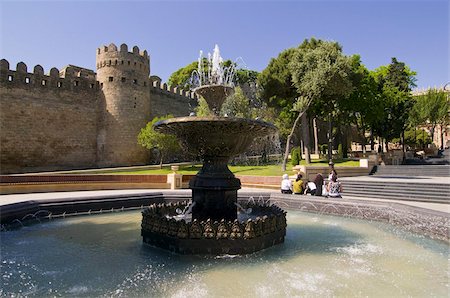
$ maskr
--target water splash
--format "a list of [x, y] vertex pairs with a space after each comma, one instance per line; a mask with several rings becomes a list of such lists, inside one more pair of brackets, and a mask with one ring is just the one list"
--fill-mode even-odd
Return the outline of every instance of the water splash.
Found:
[[238, 62], [242, 61], [242, 58], [238, 59], [233, 63], [228, 66], [225, 65], [223, 59], [220, 54], [220, 50], [218, 45], [216, 44], [213, 51], [213, 54], [208, 53], [208, 58], [203, 57], [203, 51], [200, 51], [198, 62], [198, 66], [197, 70], [194, 70], [191, 76], [190, 83], [193, 88], [208, 85], [222, 85], [227, 86], [234, 87], [234, 79]]

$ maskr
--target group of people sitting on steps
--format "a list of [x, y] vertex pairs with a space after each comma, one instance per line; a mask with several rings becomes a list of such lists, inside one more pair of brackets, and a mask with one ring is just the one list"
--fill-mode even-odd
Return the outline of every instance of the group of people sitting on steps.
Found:
[[315, 177], [313, 181], [309, 181], [305, 183], [302, 179], [303, 177], [301, 173], [297, 175], [296, 181], [292, 182], [287, 174], [284, 174], [281, 183], [281, 193], [288, 194], [299, 194], [297, 195], [305, 194], [309, 194], [315, 196], [322, 196], [336, 198], [341, 198], [342, 186], [338, 180], [337, 173], [334, 169], [333, 164], [330, 163], [330, 173], [328, 177], [328, 181], [325, 181], [322, 174], [318, 173]]

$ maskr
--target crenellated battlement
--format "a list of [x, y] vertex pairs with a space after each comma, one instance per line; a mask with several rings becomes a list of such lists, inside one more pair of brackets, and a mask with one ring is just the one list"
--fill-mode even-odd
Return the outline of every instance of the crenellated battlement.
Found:
[[120, 166], [145, 164], [149, 159], [149, 151], [137, 144], [136, 137], [141, 129], [154, 117], [169, 114], [179, 117], [189, 115], [197, 105], [197, 96], [192, 92], [162, 83], [159, 77], [150, 75], [150, 60], [147, 51], [142, 51], [136, 46], [129, 50], [127, 45], [123, 44], [119, 47], [112, 44], [98, 48], [96, 52], [96, 69], [92, 70], [72, 65], [61, 68], [51, 68], [46, 73], [40, 64], [29, 68], [23, 61], [11, 66], [6, 59], [0, 60], [0, 100], [3, 113], [0, 120], [2, 144], [0, 154], [2, 166], [0, 172], [17, 173], [25, 171], [97, 167], [102, 166]]
[[192, 91], [187, 91], [182, 88], [178, 86], [171, 86], [166, 83], [163, 83], [159, 80], [154, 80], [150, 79], [150, 85], [152, 89], [153, 92], [159, 92], [163, 93], [176, 95], [194, 100], [197, 100], [198, 98], [197, 94]]
[[95, 73], [91, 70], [71, 65], [67, 66], [60, 71], [56, 68], [51, 68], [48, 74], [44, 74], [44, 70], [42, 66], [38, 65], [34, 66], [32, 73], [28, 72], [27, 65], [22, 62], [17, 63], [16, 70], [10, 69], [10, 64], [5, 58], [0, 61], [0, 81], [4, 87], [12, 87], [31, 88], [52, 89], [57, 91], [68, 90], [76, 92], [79, 91], [91, 91], [96, 92], [98, 89], [98, 83], [96, 80]]
[[128, 47], [126, 44], [122, 44], [119, 49], [113, 42], [108, 46], [103, 46], [97, 49], [96, 61], [96, 65], [97, 69], [105, 67], [115, 67], [122, 70], [132, 70], [139, 71], [144, 73], [149, 74], [150, 70], [150, 62], [148, 52], [145, 50], [141, 52], [138, 46], [134, 46], [131, 52], [128, 51]]

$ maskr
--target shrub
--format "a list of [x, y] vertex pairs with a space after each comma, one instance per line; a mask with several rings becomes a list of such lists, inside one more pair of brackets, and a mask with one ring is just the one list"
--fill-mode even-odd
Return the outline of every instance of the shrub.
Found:
[[298, 165], [299, 165], [301, 160], [302, 160], [301, 151], [300, 147], [294, 147], [291, 151], [291, 163], [293, 166]]

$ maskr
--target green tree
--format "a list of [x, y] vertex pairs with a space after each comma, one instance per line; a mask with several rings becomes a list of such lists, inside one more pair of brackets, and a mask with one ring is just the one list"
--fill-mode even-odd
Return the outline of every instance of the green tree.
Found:
[[290, 133], [293, 124], [296, 118], [296, 114], [292, 111], [293, 105], [296, 101], [298, 96], [296, 89], [292, 83], [292, 76], [290, 71], [288, 65], [291, 60], [291, 56], [295, 52], [295, 48], [291, 48], [283, 51], [279, 54], [277, 58], [272, 58], [267, 66], [258, 76], [257, 80], [259, 88], [258, 95], [267, 105], [270, 108], [274, 108], [278, 114], [274, 122], [278, 129], [281, 138], [286, 139]]
[[168, 85], [173, 86], [180, 86], [184, 89], [186, 90], [190, 90], [192, 86], [190, 81], [193, 71], [198, 69], [198, 61], [196, 61], [191, 63], [184, 67], [183, 67], [172, 73], [168, 80]]
[[280, 110], [285, 110], [290, 111], [294, 102], [298, 96], [295, 86], [292, 83], [292, 75], [288, 65], [295, 50], [295, 48], [289, 48], [280, 53], [277, 58], [272, 58], [267, 66], [258, 76], [257, 80], [260, 88], [259, 93], [259, 97], [264, 98], [270, 107], [275, 107]]
[[226, 115], [230, 117], [250, 118], [252, 114], [252, 109], [251, 109], [249, 100], [245, 96], [241, 88], [236, 86], [234, 94], [228, 96], [221, 108], [221, 114]]
[[359, 55], [351, 55], [352, 70], [351, 79], [353, 87], [351, 94], [346, 99], [339, 102], [339, 109], [342, 114], [341, 117], [347, 120], [350, 124], [354, 124], [359, 132], [363, 149], [365, 149], [366, 139], [365, 134], [367, 130], [370, 130], [371, 136], [371, 144], [372, 150], [374, 150], [373, 135], [373, 124], [378, 121], [383, 108], [378, 90], [378, 86], [373, 75], [362, 63]]
[[[437, 125], [441, 126], [440, 127], [441, 137], [441, 150], [444, 146], [443, 141], [443, 128], [449, 124], [449, 119], [448, 112], [450, 109], [450, 104], [449, 99], [446, 93], [442, 90], [430, 89], [427, 93], [416, 97], [415, 103], [412, 109], [412, 114], [415, 115], [417, 114], [421, 120], [419, 124], [426, 124], [431, 126], [431, 133], [432, 143], [434, 140], [434, 132]], [[410, 119], [413, 117], [411, 115]]]
[[[309, 108], [309, 104], [314, 101], [316, 104], [320, 103], [322, 110], [328, 112], [330, 125], [329, 134], [329, 143], [331, 142], [331, 115], [338, 109], [338, 101], [344, 99], [349, 96], [353, 87], [350, 78], [352, 71], [352, 63], [351, 59], [343, 54], [341, 46], [337, 42], [333, 42], [311, 39], [303, 42], [292, 55], [292, 59], [289, 64], [289, 68], [292, 74], [292, 81], [299, 95], [307, 99], [308, 105], [305, 111]], [[309, 128], [308, 121], [302, 121], [306, 162], [310, 164], [309, 147]], [[331, 144], [329, 144], [329, 157], [331, 159], [330, 152], [331, 148]], [[306, 115], [298, 115], [306, 118]]]
[[402, 141], [403, 147], [403, 151], [405, 151], [404, 132], [408, 124], [409, 114], [414, 102], [411, 95], [411, 88], [415, 86], [415, 72], [410, 70], [403, 62], [398, 62], [396, 58], [392, 58], [391, 63], [387, 66], [380, 67], [374, 71], [374, 77], [378, 84], [378, 88], [382, 98], [383, 111], [378, 120], [374, 125], [376, 131], [379, 136], [383, 137], [386, 141], [390, 141], [399, 136]]
[[198, 105], [194, 108], [196, 116], [201, 117], [208, 117], [213, 116], [213, 112], [210, 109], [206, 101], [203, 97], [200, 96], [198, 99]]
[[173, 118], [173, 114], [161, 117], [155, 117], [151, 122], [147, 123], [146, 127], [142, 128], [138, 136], [138, 144], [148, 149], [157, 149], [160, 153], [160, 166], [162, 169], [162, 164], [164, 159], [172, 154], [180, 153], [180, 146], [177, 139], [174, 135], [164, 134], [155, 131], [153, 127], [157, 122], [168, 119]]

